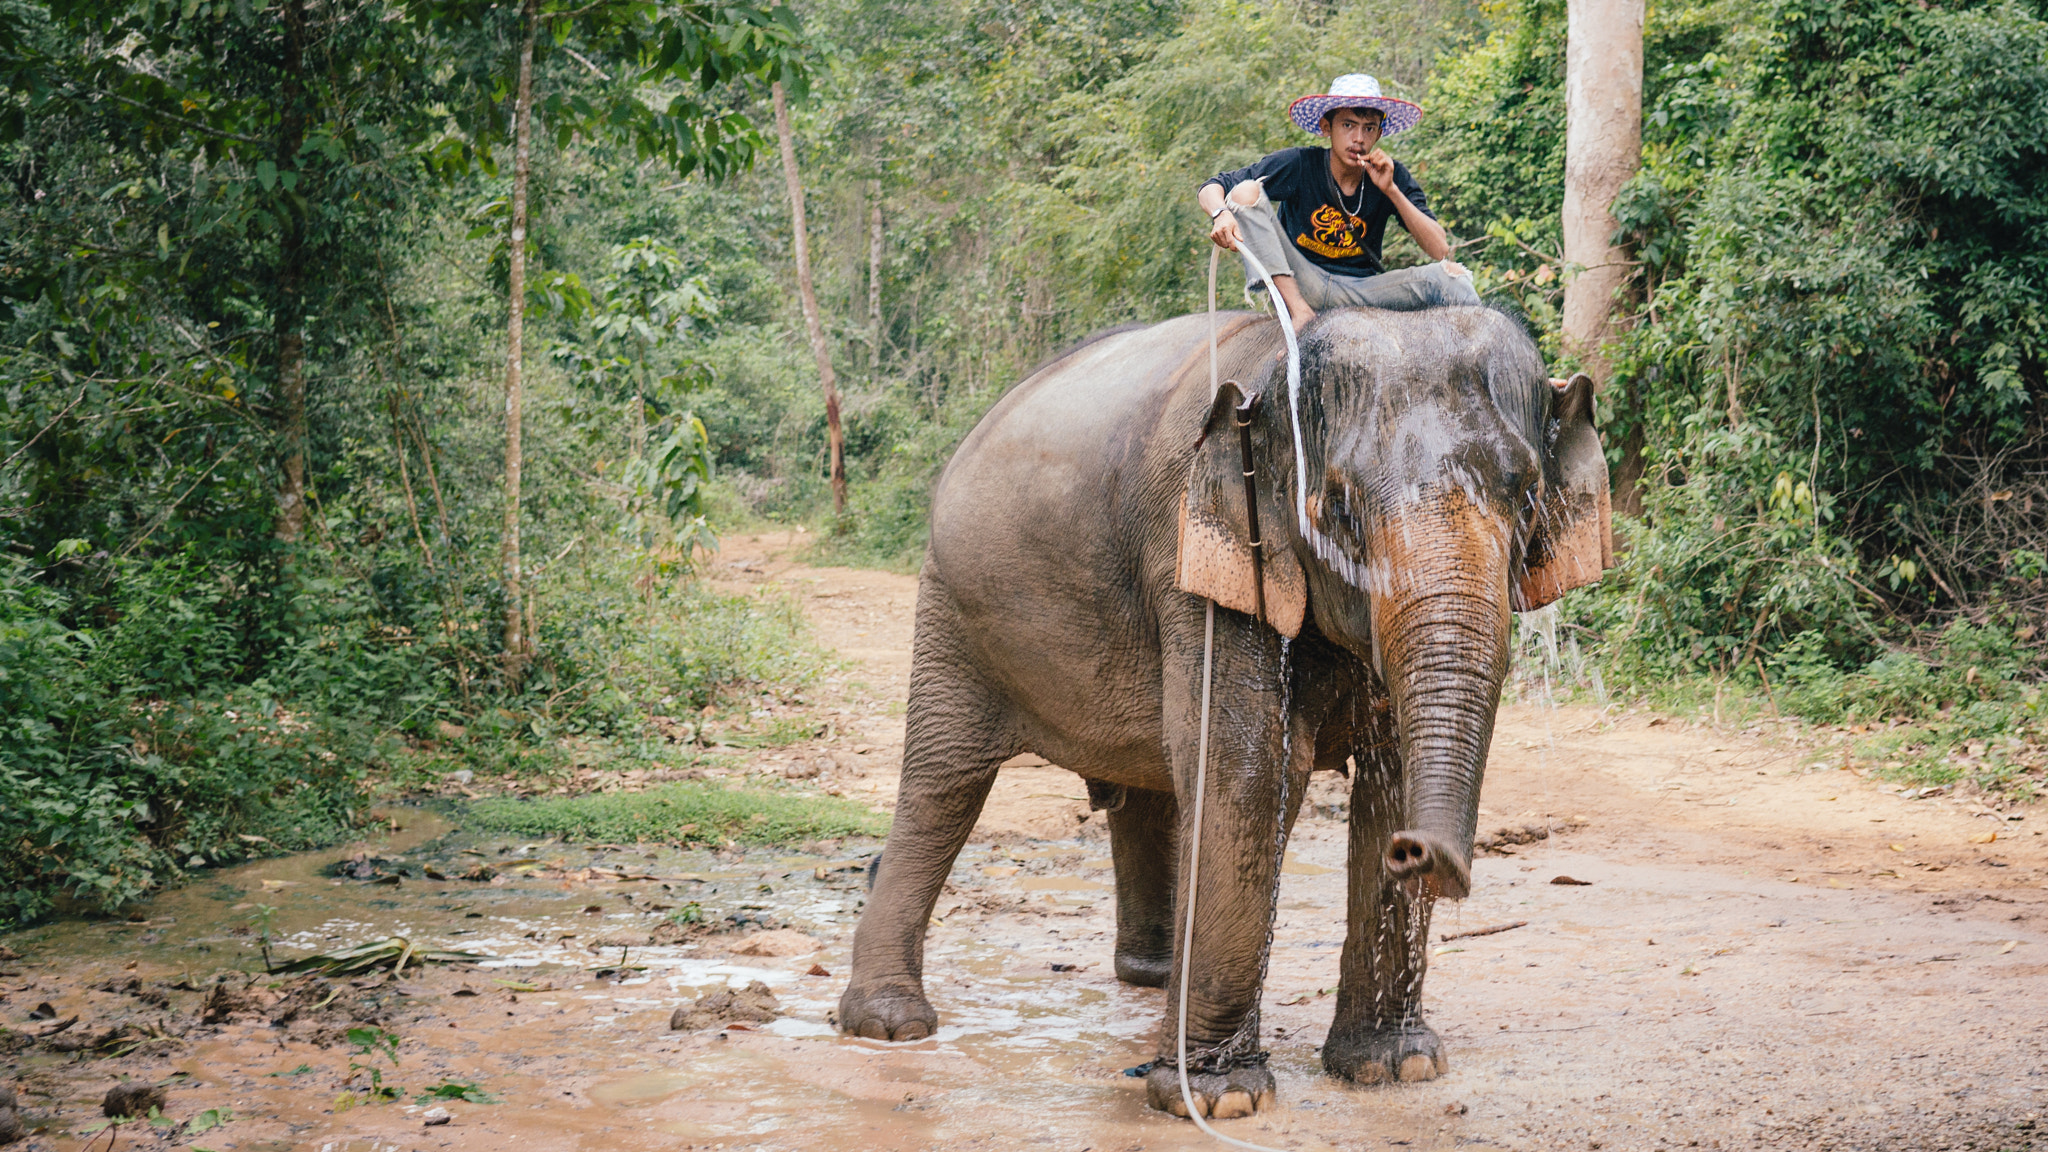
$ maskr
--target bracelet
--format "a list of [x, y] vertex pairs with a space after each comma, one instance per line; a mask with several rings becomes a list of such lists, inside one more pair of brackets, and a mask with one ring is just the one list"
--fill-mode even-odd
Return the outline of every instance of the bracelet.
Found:
[[1222, 215], [1226, 213], [1232, 213], [1234, 216], [1234, 207], [1226, 200], [1225, 205], [1210, 215], [1209, 219], [1213, 223]]

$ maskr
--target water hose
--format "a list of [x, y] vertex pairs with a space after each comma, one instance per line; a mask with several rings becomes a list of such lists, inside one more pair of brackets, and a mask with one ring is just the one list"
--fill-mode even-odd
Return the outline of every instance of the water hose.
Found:
[[[1206, 601], [1204, 653], [1188, 889], [1182, 944], [1177, 1015], [1177, 1069], [1181, 1096], [1188, 1115], [1201, 1132], [1224, 1144], [1254, 1152], [1282, 1152], [1276, 1149], [1229, 1137], [1213, 1129], [1196, 1106], [1189, 1082], [1187, 1067], [1187, 1025], [1192, 952], [1202, 835], [1213, 667], [1215, 600]], [[1308, 525], [1300, 480], [1304, 471], [1298, 413], [1299, 356], [1290, 315], [1270, 276], [1256, 258], [1240, 247], [1239, 252], [1266, 284], [1285, 336], [1288, 353], [1290, 412], [1293, 420], [1297, 474], [1297, 512], [1304, 529]], [[1215, 335], [1216, 278], [1220, 249], [1211, 252], [1208, 283], [1211, 392], [1212, 402], [1217, 388], [1217, 361]]]

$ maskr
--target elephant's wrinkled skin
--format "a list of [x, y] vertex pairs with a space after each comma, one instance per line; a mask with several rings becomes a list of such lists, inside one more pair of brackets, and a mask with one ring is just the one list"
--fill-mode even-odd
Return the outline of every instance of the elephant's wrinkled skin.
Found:
[[[1412, 313], [1334, 310], [1303, 331], [1302, 421], [1310, 535], [1296, 523], [1294, 457], [1278, 324], [1242, 313], [1220, 318], [1222, 374], [1264, 394], [1253, 416], [1268, 624], [1255, 619], [1232, 388], [1211, 400], [1204, 316], [1108, 335], [1063, 356], [1011, 391], [964, 441], [937, 486], [919, 596], [904, 760], [895, 819], [858, 932], [839, 1026], [863, 1037], [902, 1040], [930, 1036], [938, 1019], [921, 986], [923, 939], [933, 904], [1003, 761], [1026, 750], [1124, 792], [1109, 818], [1117, 885], [1116, 973], [1128, 982], [1179, 989], [1178, 922], [1196, 767], [1206, 597], [1216, 598], [1213, 702], [1190, 989], [1189, 1052], [1214, 1054], [1195, 1081], [1199, 1106], [1217, 1116], [1243, 1115], [1271, 1101], [1274, 1081], [1257, 1059], [1259, 999], [1281, 852], [1311, 771], [1353, 763], [1348, 930], [1325, 1069], [1362, 1083], [1433, 1078], [1449, 1066], [1419, 1007], [1431, 900], [1466, 895], [1479, 787], [1508, 656], [1509, 615], [1597, 577], [1604, 562], [1606, 477], [1583, 376], [1562, 390], [1546, 380], [1536, 348], [1513, 320], [1483, 308]], [[1170, 1014], [1148, 1084], [1153, 1106], [1181, 1113]]]

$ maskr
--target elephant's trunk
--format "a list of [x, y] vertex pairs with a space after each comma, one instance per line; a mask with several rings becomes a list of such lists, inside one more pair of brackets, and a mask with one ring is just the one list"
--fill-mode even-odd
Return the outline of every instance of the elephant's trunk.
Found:
[[1375, 655], [1394, 707], [1407, 796], [1406, 828], [1394, 834], [1386, 849], [1386, 867], [1396, 879], [1419, 879], [1435, 895], [1461, 898], [1469, 893], [1471, 855], [1480, 787], [1509, 649], [1507, 580], [1510, 535], [1506, 521], [1454, 490], [1430, 495], [1375, 532], [1375, 586], [1371, 596]]

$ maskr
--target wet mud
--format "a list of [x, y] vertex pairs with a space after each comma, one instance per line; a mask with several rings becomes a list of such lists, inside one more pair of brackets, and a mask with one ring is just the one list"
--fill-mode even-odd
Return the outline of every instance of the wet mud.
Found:
[[[1194, 1149], [1217, 1147], [1186, 1123], [1146, 1109], [1143, 1083], [1122, 1071], [1150, 1058], [1164, 994], [1120, 985], [1111, 971], [1114, 913], [1107, 841], [1073, 776], [1028, 762], [1009, 772], [940, 900], [927, 951], [927, 988], [942, 1023], [932, 1039], [896, 1045], [839, 1036], [833, 1025], [871, 842], [740, 853], [478, 839], [453, 827], [460, 810], [391, 808], [383, 837], [332, 851], [214, 871], [149, 903], [140, 922], [57, 921], [1, 938], [0, 1015], [15, 1046], [0, 1059], [37, 1149], [105, 1148], [103, 1102], [121, 1082], [165, 1087], [164, 1125], [123, 1125], [122, 1146], [339, 1152], [457, 1149]], [[1609, 710], [1505, 709], [1486, 782], [1472, 898], [1437, 909], [1426, 1008], [1449, 1049], [1450, 1073], [1435, 1082], [1357, 1089], [1319, 1071], [1344, 929], [1342, 781], [1318, 775], [1284, 869], [1263, 1022], [1281, 1097], [1275, 1110], [1219, 1125], [1229, 1135], [1285, 1149], [2028, 1149], [2048, 1146], [2048, 849], [2034, 831], [2048, 816], [1900, 796], [1840, 768], [1837, 747], [1791, 728], [1742, 734]], [[888, 806], [914, 584], [908, 577], [792, 566], [779, 539], [729, 542], [724, 580], [792, 588], [821, 630], [861, 670], [824, 703], [842, 712], [834, 745], [764, 755], [840, 757], [850, 766], [820, 784]], [[256, 932], [267, 905], [277, 960], [393, 935], [494, 959], [350, 978], [264, 977]], [[350, 1045], [349, 1028], [399, 1036], [396, 1064]], [[53, 1042], [120, 1028], [136, 1042], [62, 1052]], [[350, 1063], [373, 1065], [397, 1097], [379, 1103]], [[329, 873], [358, 853], [375, 866], [369, 879]], [[440, 1085], [475, 1085], [471, 1098], [422, 1097]], [[224, 1108], [226, 1125], [196, 1132], [201, 1116]]]

